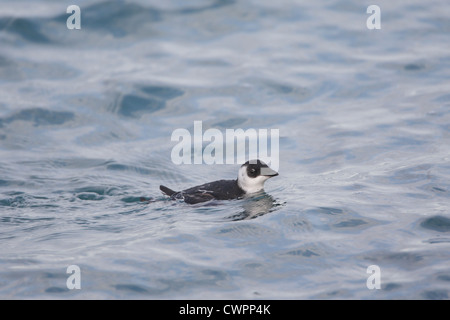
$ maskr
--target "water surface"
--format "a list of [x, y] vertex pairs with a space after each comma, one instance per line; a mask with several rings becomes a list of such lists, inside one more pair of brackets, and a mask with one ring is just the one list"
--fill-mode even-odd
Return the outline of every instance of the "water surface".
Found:
[[[450, 122], [449, 19], [450, 7], [446, 1], [377, 1], [382, 13], [381, 30], [366, 29], [368, 1], [322, 1], [314, 4], [292, 1], [119, 1], [80, 1], [82, 30], [67, 30], [67, 1], [4, 1], [0, 6], [0, 297], [4, 299], [213, 299], [449, 299], [450, 289]], [[266, 193], [247, 199], [192, 206], [167, 200], [158, 190], [161, 183], [177, 190], [221, 178], [234, 179], [239, 165], [173, 165], [170, 156], [173, 145], [170, 136], [177, 127], [192, 130], [195, 119], [203, 121], [204, 128], [280, 129], [280, 175], [266, 182]], [[78, 265], [81, 270], [81, 290], [69, 290], [66, 285], [68, 265]], [[380, 266], [381, 290], [369, 290], [366, 285], [369, 265]]]

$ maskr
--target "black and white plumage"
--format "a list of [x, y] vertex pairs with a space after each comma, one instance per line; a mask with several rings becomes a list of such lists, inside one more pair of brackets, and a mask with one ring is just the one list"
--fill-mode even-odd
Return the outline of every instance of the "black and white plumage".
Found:
[[278, 175], [278, 173], [270, 168], [263, 162], [259, 160], [251, 160], [242, 165], [239, 170], [237, 179], [233, 180], [220, 180], [189, 188], [178, 192], [162, 185], [160, 186], [160, 190], [165, 194], [169, 196], [173, 199], [183, 199], [186, 203], [193, 204], [204, 202], [211, 200], [228, 200], [241, 198], [246, 195], [254, 193], [263, 190], [265, 181], [270, 178]]

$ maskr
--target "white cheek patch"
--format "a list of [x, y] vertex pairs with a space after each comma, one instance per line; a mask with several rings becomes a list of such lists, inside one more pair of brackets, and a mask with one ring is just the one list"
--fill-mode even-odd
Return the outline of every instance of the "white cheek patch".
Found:
[[246, 170], [246, 167], [241, 167], [239, 171], [238, 178], [238, 185], [247, 193], [254, 193], [259, 191], [263, 189], [264, 185], [264, 182], [270, 177], [263, 176], [259, 176], [255, 178], [248, 177]]

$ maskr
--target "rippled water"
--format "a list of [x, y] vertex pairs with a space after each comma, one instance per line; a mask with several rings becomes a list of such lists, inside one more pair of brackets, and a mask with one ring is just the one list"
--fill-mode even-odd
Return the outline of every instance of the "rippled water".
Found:
[[[377, 1], [381, 9], [381, 30], [366, 29], [368, 2], [331, 0], [313, 4], [297, 1], [113, 1], [80, 1], [82, 30], [67, 30], [66, 23], [68, 2], [3, 0], [0, 7], [0, 297], [18, 299], [126, 298], [321, 299], [448, 299], [450, 294], [450, 61], [449, 57], [450, 5], [445, 1]], [[266, 182], [266, 193], [249, 199], [194, 205], [168, 201], [158, 190], [161, 183], [177, 190], [220, 178], [233, 179], [239, 165], [173, 165], [170, 156], [173, 145], [171, 134], [177, 127], [192, 130], [194, 120], [202, 120], [205, 128], [272, 128], [280, 130], [280, 176]], [[82, 289], [69, 290], [66, 285], [68, 265], [80, 266]], [[369, 290], [366, 284], [370, 264], [380, 266], [381, 290]]]

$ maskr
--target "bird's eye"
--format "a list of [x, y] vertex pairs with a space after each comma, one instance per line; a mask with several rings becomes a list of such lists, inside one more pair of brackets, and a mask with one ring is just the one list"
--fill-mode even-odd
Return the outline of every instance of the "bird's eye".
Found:
[[254, 168], [250, 170], [252, 172], [250, 173], [255, 173], [256, 171]]

